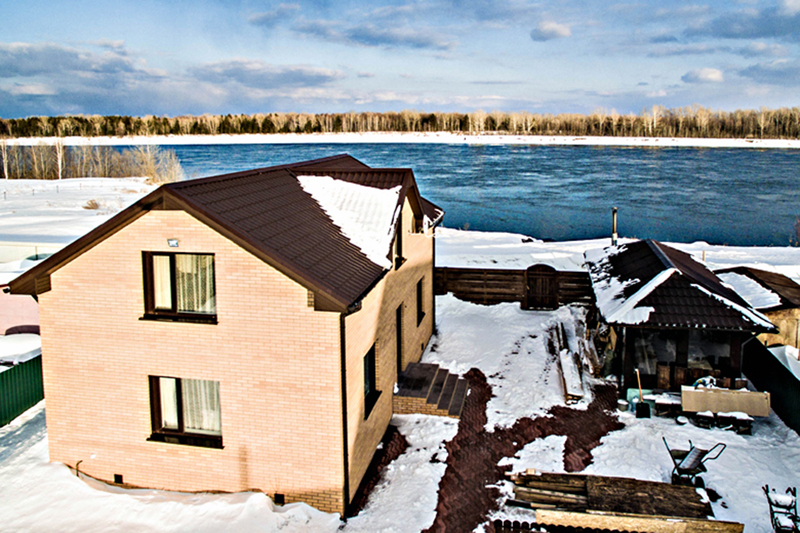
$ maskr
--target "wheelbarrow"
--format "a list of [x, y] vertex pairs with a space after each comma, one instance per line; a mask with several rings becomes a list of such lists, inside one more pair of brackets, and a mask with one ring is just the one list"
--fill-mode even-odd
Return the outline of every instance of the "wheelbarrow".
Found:
[[670, 455], [674, 465], [671, 476], [671, 480], [672, 484], [694, 486], [700, 488], [704, 488], [705, 484], [703, 480], [699, 475], [708, 471], [707, 470], [704, 463], [718, 458], [726, 448], [726, 444], [722, 443], [717, 443], [710, 449], [706, 450], [695, 446], [689, 440], [689, 450], [675, 449], [670, 448], [665, 437], [661, 437]]

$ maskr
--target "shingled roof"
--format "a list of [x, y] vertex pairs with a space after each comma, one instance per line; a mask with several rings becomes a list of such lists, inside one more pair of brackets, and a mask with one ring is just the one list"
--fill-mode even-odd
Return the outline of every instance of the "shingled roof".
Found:
[[[411, 169], [373, 169], [347, 154], [322, 159], [166, 184], [10, 283], [12, 293], [37, 294], [37, 283], [62, 266], [149, 211], [156, 209], [182, 209], [314, 292], [319, 308], [342, 311], [355, 304], [383, 275], [387, 268], [372, 260], [344, 234], [320, 205], [303, 187], [298, 178], [304, 176], [323, 176], [380, 190], [398, 190], [396, 214], [407, 198], [420, 224], [426, 216], [432, 225], [438, 223], [443, 215], [442, 210], [419, 196]], [[385, 228], [394, 239], [397, 215]], [[385, 249], [387, 259], [391, 253], [391, 243]], [[39, 287], [49, 287], [49, 283], [39, 283]]]
[[790, 278], [785, 275], [745, 266], [732, 267], [716, 270], [715, 273], [723, 279], [725, 274], [736, 274], [747, 277], [762, 287], [776, 296], [778, 301], [773, 305], [754, 305], [755, 308], [764, 311], [773, 311], [787, 309], [800, 308], [800, 286]]
[[599, 310], [609, 324], [666, 328], [700, 328], [720, 330], [738, 330], [758, 332], [774, 330], [774, 326], [735, 292], [724, 284], [709, 270], [686, 254], [657, 241], [648, 239], [600, 250], [589, 251], [585, 254]]

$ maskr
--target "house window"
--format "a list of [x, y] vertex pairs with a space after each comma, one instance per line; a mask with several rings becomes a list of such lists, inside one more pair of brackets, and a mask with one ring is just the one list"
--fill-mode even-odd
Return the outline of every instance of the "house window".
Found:
[[368, 418], [381, 393], [377, 388], [376, 369], [376, 354], [375, 345], [373, 345], [364, 357], [364, 386], [365, 408], [365, 419]]
[[219, 382], [215, 381], [168, 377], [150, 376], [150, 387], [152, 434], [149, 440], [180, 444], [222, 448], [220, 404], [219, 395]]
[[181, 320], [216, 323], [214, 256], [210, 254], [196, 254], [143, 252], [145, 297], [145, 319], [156, 319]]
[[421, 278], [418, 282], [416, 288], [417, 315], [417, 325], [419, 326], [422, 322], [425, 316], [423, 305], [423, 282], [424, 278]]
[[405, 258], [403, 256], [403, 221], [402, 212], [401, 210], [398, 217], [395, 244], [395, 269], [397, 269], [405, 262]]

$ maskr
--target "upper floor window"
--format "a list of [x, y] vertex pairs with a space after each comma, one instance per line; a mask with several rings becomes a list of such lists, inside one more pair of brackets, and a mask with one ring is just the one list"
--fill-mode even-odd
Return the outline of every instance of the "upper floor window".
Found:
[[145, 283], [145, 318], [181, 320], [208, 322], [216, 322], [216, 309], [214, 265], [214, 256], [210, 254], [200, 254], [143, 252]]
[[397, 222], [397, 227], [394, 248], [395, 261], [394, 268], [397, 269], [405, 262], [405, 258], [403, 256], [403, 221], [402, 210], [399, 214]]

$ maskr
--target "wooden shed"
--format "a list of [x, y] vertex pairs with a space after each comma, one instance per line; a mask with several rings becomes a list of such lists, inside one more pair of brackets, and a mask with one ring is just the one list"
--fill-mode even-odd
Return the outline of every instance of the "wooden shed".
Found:
[[723, 386], [734, 386], [736, 378], [741, 378], [741, 346], [756, 334], [778, 332], [767, 317], [757, 311], [706, 267], [687, 254], [650, 239], [588, 252], [586, 258], [602, 322], [611, 327], [616, 339], [610, 372], [620, 376], [622, 393], [636, 385], [636, 369], [640, 372], [643, 388], [679, 390], [681, 385], [690, 384], [700, 377], [715, 376]]

